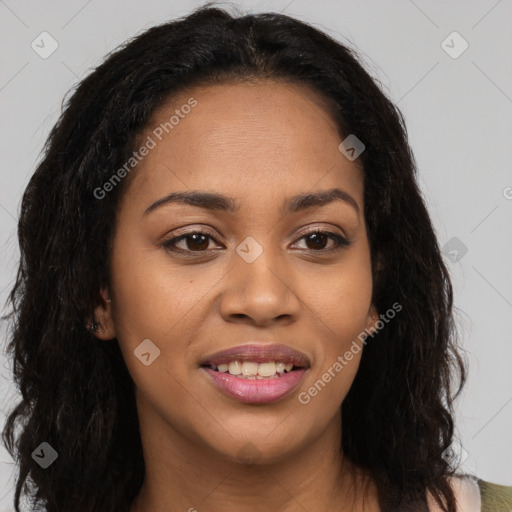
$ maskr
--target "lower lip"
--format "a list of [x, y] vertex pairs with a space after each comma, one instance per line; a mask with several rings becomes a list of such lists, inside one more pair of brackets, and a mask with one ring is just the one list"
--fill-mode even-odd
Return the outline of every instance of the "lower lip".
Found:
[[298, 369], [284, 374], [278, 378], [268, 379], [245, 379], [234, 376], [228, 373], [220, 372], [207, 368], [201, 367], [210, 377], [217, 388], [228, 396], [244, 403], [269, 403], [277, 401], [283, 398], [292, 392], [299, 384], [306, 373], [306, 369]]

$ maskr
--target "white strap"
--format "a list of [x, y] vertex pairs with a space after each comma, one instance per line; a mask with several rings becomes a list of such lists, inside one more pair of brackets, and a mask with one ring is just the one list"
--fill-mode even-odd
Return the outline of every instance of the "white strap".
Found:
[[[481, 500], [480, 489], [477, 481], [473, 476], [457, 476], [450, 478], [450, 483], [454, 492], [457, 504], [457, 512], [481, 512]], [[430, 512], [443, 512], [437, 504], [430, 493], [427, 493], [427, 500]]]

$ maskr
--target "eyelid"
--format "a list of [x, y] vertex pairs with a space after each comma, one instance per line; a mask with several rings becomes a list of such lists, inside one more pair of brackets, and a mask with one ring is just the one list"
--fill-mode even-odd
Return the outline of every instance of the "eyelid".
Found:
[[[297, 229], [289, 238], [291, 240], [295, 240], [297, 237], [301, 237], [313, 232], [320, 231], [329, 231], [334, 228], [341, 231], [340, 237], [342, 237], [348, 240], [349, 238], [339, 226], [328, 223], [309, 225], [308, 226], [305, 231], [301, 231], [302, 227]], [[213, 233], [210, 227], [201, 225], [194, 224], [193, 226], [187, 226], [176, 230], [172, 232], [173, 236], [170, 238], [173, 238], [189, 234], [195, 234], [199, 233], [203, 234], [207, 234], [213, 238], [225, 238], [221, 236]]]
[[[294, 240], [298, 237], [300, 238], [308, 234], [318, 232], [318, 231], [330, 233], [335, 234], [343, 238], [348, 239], [346, 235], [340, 227], [333, 224], [325, 223], [321, 224], [317, 224], [308, 226], [305, 231], [302, 231], [302, 228], [299, 228], [296, 233], [292, 236]], [[341, 231], [341, 233], [333, 233], [333, 230]]]
[[[170, 239], [186, 235], [197, 234], [205, 234], [210, 236], [215, 239], [218, 235], [213, 233], [211, 229], [205, 226], [199, 225], [195, 225], [190, 227], [179, 228], [173, 231]], [[221, 238], [223, 236], [218, 236]]]

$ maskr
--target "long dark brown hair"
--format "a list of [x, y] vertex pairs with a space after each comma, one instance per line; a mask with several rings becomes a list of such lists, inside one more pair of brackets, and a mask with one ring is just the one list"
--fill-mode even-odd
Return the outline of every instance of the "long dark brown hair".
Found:
[[[328, 101], [342, 135], [355, 134], [366, 146], [359, 159], [363, 167], [365, 216], [373, 261], [374, 305], [382, 313], [397, 301], [404, 309], [371, 339], [363, 352], [360, 368], [342, 407], [343, 424], [342, 447], [347, 457], [373, 477], [377, 485], [383, 510], [397, 510], [413, 496], [431, 493], [446, 512], [455, 512], [455, 501], [447, 478], [453, 471], [443, 456], [453, 437], [453, 402], [465, 381], [464, 363], [457, 350], [452, 312], [452, 287], [416, 178], [416, 169], [402, 114], [374, 82], [355, 51], [302, 21], [280, 14], [233, 15], [208, 3], [185, 17], [150, 28], [107, 56], [104, 62], [79, 83], [50, 134], [43, 155], [23, 195], [18, 231], [21, 256], [15, 284], [9, 296], [11, 325], [8, 350], [21, 399], [8, 416], [2, 440], [18, 465], [14, 506], [18, 512], [21, 497], [52, 512], [126, 512], [140, 489], [145, 473], [133, 384], [116, 341], [100, 344], [85, 325], [101, 301], [100, 288], [110, 286], [110, 253], [117, 206], [128, 179], [99, 200], [95, 192], [125, 163], [153, 112], [174, 94], [192, 86], [258, 78], [281, 79], [309, 86]], [[43, 470], [30, 455], [44, 441], [58, 451], [58, 462]]]

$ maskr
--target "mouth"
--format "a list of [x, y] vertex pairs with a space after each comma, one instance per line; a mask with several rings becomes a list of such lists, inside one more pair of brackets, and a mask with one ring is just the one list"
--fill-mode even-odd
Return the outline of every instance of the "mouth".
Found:
[[255, 380], [279, 378], [285, 374], [301, 369], [306, 369], [310, 367], [310, 360], [305, 354], [285, 345], [264, 345], [251, 344], [232, 348], [206, 357], [201, 364], [201, 367], [208, 368], [216, 372], [225, 373], [245, 379]]
[[225, 394], [245, 403], [266, 403], [280, 400], [292, 392], [298, 385], [311, 365], [309, 358], [303, 353], [284, 345], [261, 345], [252, 344], [236, 347], [208, 356], [199, 365], [217, 388]]

